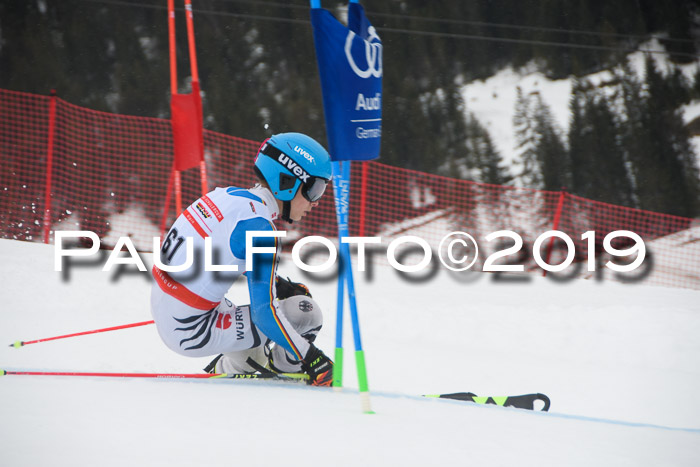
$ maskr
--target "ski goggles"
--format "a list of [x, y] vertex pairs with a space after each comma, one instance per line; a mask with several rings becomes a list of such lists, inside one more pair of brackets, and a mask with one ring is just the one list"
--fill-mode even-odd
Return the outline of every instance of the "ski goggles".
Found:
[[[272, 145], [268, 144], [266, 140], [261, 147], [260, 153], [274, 160], [294, 174], [297, 180], [301, 181], [301, 193], [306, 200], [312, 203], [319, 201], [323, 195], [330, 180], [321, 177], [317, 177], [309, 174], [295, 162], [292, 162], [301, 169], [301, 174], [297, 174], [293, 169], [296, 167], [291, 167], [280, 160], [280, 155], [283, 154], [292, 160], [288, 155]], [[281, 186], [280, 189], [286, 189]]]
[[328, 180], [318, 177], [310, 177], [310, 182], [304, 183], [301, 188], [302, 194], [306, 200], [312, 203], [319, 201], [323, 195], [328, 184]]

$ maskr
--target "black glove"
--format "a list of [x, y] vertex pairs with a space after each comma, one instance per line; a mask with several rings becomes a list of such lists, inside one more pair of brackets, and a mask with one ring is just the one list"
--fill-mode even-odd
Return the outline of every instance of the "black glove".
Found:
[[279, 300], [283, 300], [293, 296], [300, 295], [304, 295], [310, 297], [312, 297], [307, 286], [301, 283], [297, 283], [292, 281], [288, 278], [284, 279], [276, 275], [276, 285], [277, 297]]
[[309, 384], [315, 386], [331, 386], [333, 379], [333, 362], [319, 349], [312, 344], [311, 345], [305, 357], [302, 362], [302, 368], [309, 376]]

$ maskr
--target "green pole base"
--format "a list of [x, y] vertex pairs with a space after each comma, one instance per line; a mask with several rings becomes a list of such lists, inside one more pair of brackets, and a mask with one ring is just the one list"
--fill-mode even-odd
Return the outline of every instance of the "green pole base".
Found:
[[333, 378], [332, 387], [337, 388], [342, 388], [343, 361], [343, 347], [336, 347], [334, 356], [335, 358], [333, 369]]
[[359, 389], [360, 393], [369, 391], [365, 360], [364, 351], [360, 350], [355, 352]]

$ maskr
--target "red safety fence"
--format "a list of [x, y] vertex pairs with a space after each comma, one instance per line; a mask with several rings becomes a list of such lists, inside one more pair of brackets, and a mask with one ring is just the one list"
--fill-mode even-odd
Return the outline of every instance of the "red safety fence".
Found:
[[[426, 241], [437, 256], [441, 242], [452, 232], [463, 231], [474, 237], [481, 251], [474, 269], [481, 270], [485, 263], [522, 265], [525, 272], [543, 273], [532, 247], [537, 243], [542, 262], [557, 265], [566, 259], [568, 251], [565, 241], [541, 236], [553, 229], [567, 234], [573, 244], [571, 265], [559, 272], [548, 272], [554, 280], [572, 277], [592, 277], [700, 289], [700, 227], [691, 219], [600, 203], [561, 192], [550, 192], [506, 186], [488, 185], [397, 168], [374, 162], [352, 165], [350, 235], [382, 237], [382, 249], [401, 236], [416, 236]], [[140, 251], [151, 251], [153, 237], [174, 220], [174, 208], [163, 218], [166, 195], [172, 188], [170, 178], [173, 161], [172, 129], [169, 120], [112, 114], [78, 107], [57, 98], [0, 89], [0, 238], [50, 242], [54, 230], [90, 230], [101, 238], [103, 247], [114, 245], [119, 237], [128, 236]], [[209, 187], [225, 186], [251, 187], [253, 179], [252, 163], [260, 143], [205, 130], [204, 134], [205, 156]], [[316, 209], [299, 224], [285, 225], [290, 240], [308, 235], [337, 236], [333, 197], [327, 195]], [[624, 236], [613, 240], [609, 248], [634, 249], [628, 258], [614, 258], [604, 249], [604, 238], [616, 230], [632, 231], [641, 237], [646, 248], [646, 260], [632, 273], [617, 273], [605, 264], [609, 260], [618, 265], [635, 259], [635, 240]], [[199, 171], [194, 169], [182, 173], [183, 205], [189, 204], [201, 194]], [[414, 247], [396, 255], [405, 264], [416, 263]], [[508, 229], [516, 234], [486, 240], [489, 234]], [[387, 263], [386, 251], [371, 255], [378, 262]], [[524, 246], [507, 252], [520, 237]], [[589, 271], [589, 256], [596, 260], [595, 271]], [[361, 197], [362, 172], [367, 193]]]

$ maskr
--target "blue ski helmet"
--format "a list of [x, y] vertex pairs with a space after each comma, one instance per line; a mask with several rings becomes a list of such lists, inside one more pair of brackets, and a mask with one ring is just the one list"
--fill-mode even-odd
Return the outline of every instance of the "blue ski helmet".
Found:
[[310, 202], [316, 202], [321, 198], [332, 175], [332, 169], [330, 156], [323, 146], [310, 137], [300, 133], [281, 133], [272, 136], [261, 145], [255, 163], [255, 170], [258, 176], [266, 181], [275, 198], [285, 202], [291, 201], [296, 195], [298, 190], [302, 189], [302, 195]]

